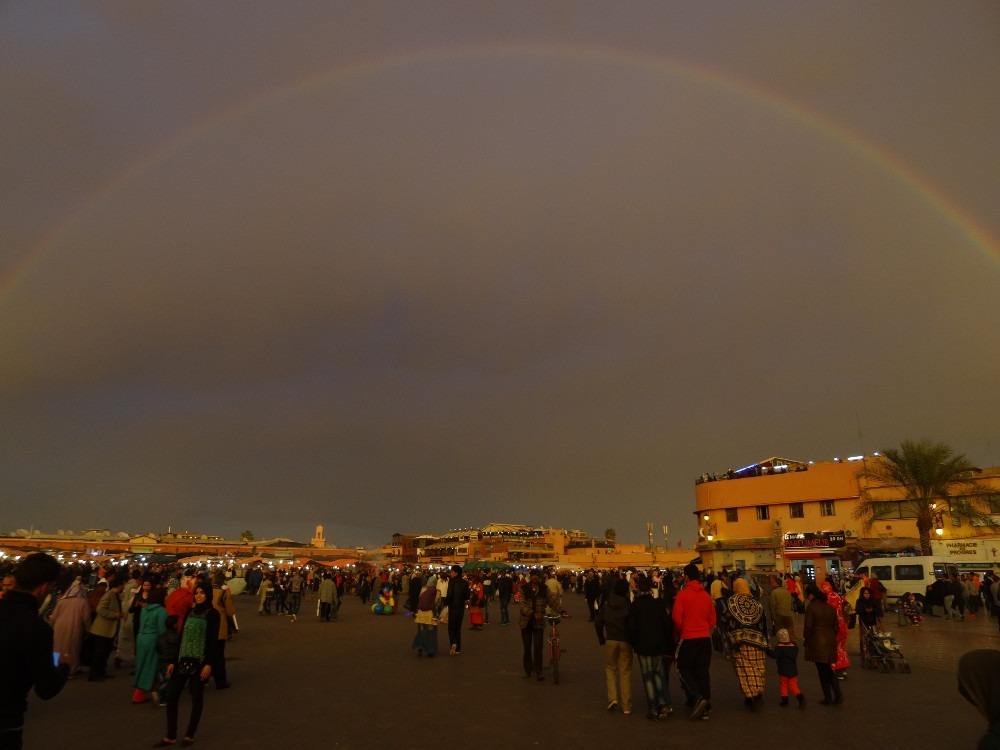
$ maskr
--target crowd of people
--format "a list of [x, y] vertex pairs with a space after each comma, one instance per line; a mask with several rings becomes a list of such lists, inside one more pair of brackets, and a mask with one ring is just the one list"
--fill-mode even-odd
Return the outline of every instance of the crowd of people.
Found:
[[605, 650], [608, 710], [632, 713], [631, 669], [633, 653], [637, 658], [646, 695], [647, 719], [658, 722], [674, 713], [668, 687], [671, 664], [675, 667], [691, 720], [706, 720], [711, 716], [712, 698], [710, 671], [713, 653], [723, 654], [732, 667], [747, 709], [755, 712], [763, 699], [769, 659], [775, 662], [780, 684], [780, 705], [787, 707], [789, 692], [803, 709], [807, 701], [798, 684], [798, 646], [793, 642], [795, 602], [801, 602], [804, 613], [804, 659], [815, 663], [823, 696], [820, 705], [839, 705], [844, 697], [833, 670], [842, 667], [841, 617], [838, 605], [827, 602], [830, 595], [810, 583], [800, 590], [801, 582], [793, 576], [780, 580], [775, 573], [763, 588], [756, 580], [739, 571], [705, 576], [696, 565], [687, 565], [679, 576], [666, 573], [589, 573], [583, 589], [595, 612], [594, 621], [600, 643]]
[[[439, 652], [438, 631], [447, 630], [449, 656], [460, 656], [465, 619], [473, 630], [489, 623], [494, 601], [498, 604], [499, 626], [510, 625], [512, 604], [521, 636], [523, 677], [544, 680], [543, 643], [546, 617], [568, 617], [562, 594], [573, 589], [584, 598], [603, 656], [608, 711], [632, 714], [632, 663], [635, 656], [645, 693], [647, 719], [658, 722], [673, 715], [669, 675], [676, 672], [690, 720], [708, 720], [712, 710], [711, 662], [715, 653], [728, 660], [748, 711], [756, 711], [764, 697], [768, 670], [777, 674], [780, 706], [808, 704], [797, 673], [799, 656], [815, 665], [822, 706], [839, 706], [845, 699], [842, 683], [850, 666], [846, 645], [849, 631], [857, 623], [863, 660], [866, 629], [880, 630], [885, 613], [885, 589], [874, 576], [856, 582], [831, 576], [818, 585], [796, 574], [727, 572], [705, 575], [695, 564], [678, 571], [591, 570], [584, 573], [558, 573], [551, 569], [465, 571], [457, 564], [435, 573], [408, 568], [363, 568], [330, 572], [302, 569], [283, 571], [259, 567], [244, 572], [245, 593], [258, 598], [258, 616], [284, 616], [295, 623], [307, 591], [316, 593], [316, 615], [322, 623], [336, 620], [344, 597], [355, 596], [377, 614], [405, 613], [415, 624], [411, 647], [418, 657], [434, 658]], [[109, 659], [132, 666], [131, 702], [153, 702], [165, 708], [165, 733], [156, 746], [193, 745], [204, 709], [204, 688], [228, 689], [225, 646], [239, 631], [230, 582], [236, 571], [153, 565], [113, 568], [62, 564], [39, 552], [26, 558], [0, 582], [0, 627], [5, 636], [0, 658], [4, 675], [16, 675], [0, 688], [0, 750], [20, 747], [27, 693], [33, 688], [42, 700], [56, 696], [67, 680], [79, 676], [96, 683], [107, 679]], [[921, 601], [910, 593], [899, 600], [899, 615], [916, 626], [939, 605], [947, 618], [957, 620], [984, 610], [1000, 614], [1000, 578], [968, 576], [939, 580], [940, 606], [928, 591]], [[995, 715], [977, 662], [959, 671], [963, 695], [990, 717]], [[183, 695], [189, 695], [190, 711], [183, 733], [178, 730]], [[859, 584], [853, 606], [844, 595], [854, 582]], [[402, 606], [397, 610], [376, 607], [389, 600]]]
[[[4, 675], [18, 675], [18, 680], [6, 683], [0, 696], [0, 748], [20, 748], [27, 694], [32, 687], [43, 700], [58, 694], [67, 680], [85, 674], [88, 682], [102, 682], [108, 678], [108, 662], [113, 652], [117, 666], [131, 663], [132, 703], [152, 701], [166, 708], [166, 731], [156, 746], [193, 745], [203, 711], [205, 686], [212, 680], [217, 690], [229, 689], [225, 656], [226, 641], [236, 633], [236, 611], [225, 573], [185, 568], [174, 570], [153, 566], [108, 569], [86, 565], [64, 566], [44, 552], [26, 556], [4, 579], [5, 588], [0, 605], [0, 629], [5, 636], [0, 655]], [[178, 739], [179, 707], [183, 693], [190, 694], [191, 709], [183, 736]]]

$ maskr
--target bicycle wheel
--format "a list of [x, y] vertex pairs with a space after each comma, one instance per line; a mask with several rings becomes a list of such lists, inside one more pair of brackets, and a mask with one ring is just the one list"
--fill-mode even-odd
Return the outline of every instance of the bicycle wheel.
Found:
[[553, 639], [550, 649], [550, 660], [552, 671], [553, 680], [554, 684], [559, 684], [559, 668], [560, 646], [558, 639]]

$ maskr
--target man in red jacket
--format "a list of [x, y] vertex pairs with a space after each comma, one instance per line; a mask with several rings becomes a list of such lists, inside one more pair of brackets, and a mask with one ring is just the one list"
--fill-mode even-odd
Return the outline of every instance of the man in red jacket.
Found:
[[713, 601], [700, 582], [700, 572], [696, 565], [690, 564], [684, 568], [686, 583], [675, 599], [672, 616], [676, 636], [679, 640], [677, 664], [683, 685], [693, 708], [690, 719], [708, 719], [711, 706], [710, 669], [712, 650], [711, 633], [716, 624], [716, 613]]
[[196, 571], [192, 568], [186, 568], [183, 573], [180, 584], [166, 599], [165, 608], [169, 615], [177, 615], [177, 623], [176, 628], [178, 632], [182, 631], [184, 619], [194, 605], [194, 590]]

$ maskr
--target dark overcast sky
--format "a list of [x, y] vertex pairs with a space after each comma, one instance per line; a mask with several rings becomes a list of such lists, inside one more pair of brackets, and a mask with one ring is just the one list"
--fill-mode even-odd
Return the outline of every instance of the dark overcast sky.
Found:
[[620, 541], [645, 541], [645, 523], [671, 524], [671, 542], [694, 543], [694, 478], [771, 456], [823, 461], [924, 437], [945, 441], [981, 465], [1000, 464], [1000, 347], [1000, 4], [925, 2], [724, 2], [4, 3], [0, 17], [0, 529], [190, 530], [309, 538], [316, 523], [341, 545], [383, 543], [394, 532], [431, 532], [492, 521], [617, 530]]

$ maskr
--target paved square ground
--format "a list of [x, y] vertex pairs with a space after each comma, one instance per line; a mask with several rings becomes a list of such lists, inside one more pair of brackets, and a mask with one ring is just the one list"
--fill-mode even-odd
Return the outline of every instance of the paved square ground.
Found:
[[[1000, 648], [997, 621], [985, 616], [954, 623], [931, 617], [919, 628], [892, 627], [913, 670], [912, 674], [881, 674], [853, 665], [843, 686], [847, 702], [838, 708], [818, 706], [819, 685], [813, 665], [800, 661], [800, 684], [810, 700], [806, 711], [778, 707], [778, 680], [771, 664], [764, 707], [756, 713], [746, 711], [730, 664], [717, 654], [712, 664], [713, 709], [711, 721], [687, 721], [675, 672], [669, 686], [676, 710], [673, 719], [657, 723], [645, 720], [645, 701], [637, 665], [633, 669], [634, 714], [607, 713], [602, 654], [581, 596], [569, 593], [563, 601], [573, 616], [561, 625], [564, 648], [560, 684], [522, 679], [518, 625], [500, 626], [496, 602], [491, 605], [492, 624], [480, 631], [463, 630], [463, 654], [449, 658], [446, 628], [440, 627], [438, 657], [418, 659], [409, 647], [416, 628], [410, 616], [374, 616], [354, 598], [345, 599], [338, 622], [322, 623], [315, 616], [315, 597], [307, 598], [297, 623], [284, 616], [258, 616], [254, 597], [237, 597], [241, 632], [227, 647], [232, 690], [217, 692], [210, 686], [195, 747], [224, 750], [247, 748], [409, 748], [466, 747], [475, 749], [540, 747], [595, 748], [682, 748], [806, 746], [819, 749], [864, 746], [882, 748], [972, 748], [986, 723], [956, 692], [957, 657], [973, 648]], [[131, 706], [131, 679], [126, 666], [103, 684], [74, 678], [57, 698], [45, 703], [31, 696], [25, 736], [27, 750], [130, 750], [151, 747], [165, 732], [164, 710], [150, 704]], [[191, 705], [185, 694], [181, 701], [180, 725], [182, 731]], [[849, 653], [858, 660], [857, 633], [851, 630]]]

